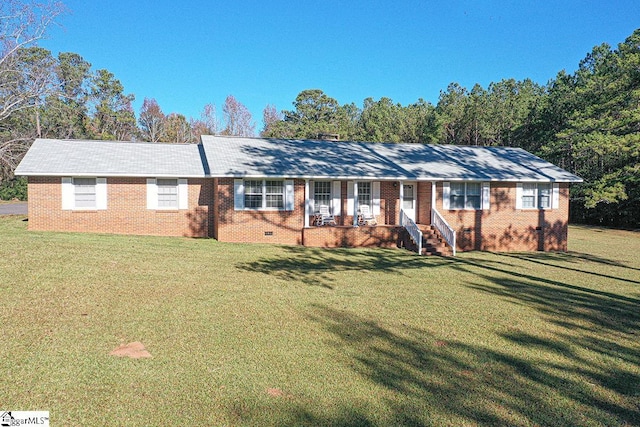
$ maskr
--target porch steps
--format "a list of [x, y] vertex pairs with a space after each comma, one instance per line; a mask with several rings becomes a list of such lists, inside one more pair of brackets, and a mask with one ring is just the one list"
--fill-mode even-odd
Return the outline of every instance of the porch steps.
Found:
[[[446, 242], [437, 229], [429, 225], [417, 224], [423, 234], [422, 249], [422, 255], [432, 255], [448, 257], [453, 256], [453, 250]], [[404, 242], [404, 247], [417, 253], [417, 246], [405, 231]]]

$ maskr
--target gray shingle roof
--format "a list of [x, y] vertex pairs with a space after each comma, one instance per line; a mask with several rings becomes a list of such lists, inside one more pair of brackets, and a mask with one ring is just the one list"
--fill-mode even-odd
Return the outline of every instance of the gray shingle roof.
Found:
[[582, 182], [580, 178], [521, 149], [504, 147], [479, 147], [439, 145], [375, 143], [202, 136], [202, 144], [159, 144], [126, 142], [37, 139], [16, 170], [16, 175], [31, 176], [97, 176], [184, 177], [266, 177], [355, 180], [359, 179], [440, 181], [449, 180], [568, 182]]
[[580, 178], [522, 149], [503, 147], [478, 147], [443, 145], [403, 144], [272, 139], [202, 136], [202, 142], [212, 176], [237, 177], [279, 177], [327, 179], [448, 180], [528, 181], [582, 182]]
[[165, 144], [101, 141], [42, 139], [37, 139], [27, 153], [15, 172], [16, 175], [33, 176], [132, 176], [206, 177], [204, 163], [200, 154], [201, 145], [191, 144]]

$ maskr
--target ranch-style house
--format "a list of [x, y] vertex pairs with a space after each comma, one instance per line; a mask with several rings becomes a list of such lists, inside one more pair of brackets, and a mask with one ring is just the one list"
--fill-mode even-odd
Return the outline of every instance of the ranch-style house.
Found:
[[566, 251], [570, 185], [582, 179], [519, 148], [487, 147], [202, 136], [200, 144], [173, 144], [103, 141], [36, 139], [15, 172], [28, 178], [28, 226], [30, 230], [209, 237], [225, 242], [254, 242], [329, 247], [381, 246], [404, 246], [420, 253], [454, 254], [458, 251], [478, 250], [497, 251]]

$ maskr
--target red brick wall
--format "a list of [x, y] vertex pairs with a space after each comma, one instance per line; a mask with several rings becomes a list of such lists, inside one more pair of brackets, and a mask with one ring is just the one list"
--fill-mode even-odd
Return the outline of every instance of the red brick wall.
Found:
[[29, 212], [29, 230], [91, 232], [121, 234], [205, 237], [209, 235], [211, 217], [208, 210], [212, 203], [212, 179], [188, 179], [189, 197], [189, 210], [147, 210], [146, 205], [146, 178], [107, 178], [107, 210], [62, 210], [62, 190], [60, 177], [28, 177]]
[[217, 239], [224, 242], [251, 242], [289, 244], [302, 244], [302, 230], [304, 226], [304, 198], [305, 180], [294, 180], [294, 211], [239, 210], [234, 210], [234, 180], [230, 178], [219, 178], [216, 193], [216, 209], [218, 210]]
[[326, 227], [311, 227], [303, 230], [304, 239], [304, 245], [314, 247], [383, 247], [387, 248], [398, 247], [401, 236], [401, 226], [370, 226], [354, 227], [348, 226], [344, 227], [340, 226], [336, 227], [324, 226]]
[[535, 209], [516, 209], [516, 183], [491, 183], [490, 198], [491, 210], [449, 210], [445, 211], [442, 207], [442, 183], [437, 183], [437, 192], [436, 207], [446, 220], [457, 232], [457, 246], [459, 250], [514, 251], [567, 251], [567, 233], [569, 193], [568, 184], [560, 184], [559, 203], [558, 209], [539, 210]]
[[418, 182], [417, 197], [417, 208], [416, 216], [418, 224], [431, 224], [431, 214], [432, 192], [432, 182]]
[[[348, 231], [309, 231], [304, 233], [304, 180], [294, 180], [295, 193], [295, 211], [234, 211], [233, 178], [189, 179], [189, 209], [176, 211], [146, 210], [146, 178], [107, 178], [108, 209], [97, 211], [70, 211], [61, 209], [61, 179], [57, 177], [29, 177], [29, 230], [84, 231], [104, 233], [187, 236], [200, 237], [210, 236], [226, 242], [253, 242], [331, 246], [340, 241], [346, 242], [346, 246], [367, 245], [371, 242], [390, 239], [369, 233], [369, 236]], [[458, 250], [519, 251], [551, 250], [567, 251], [568, 184], [560, 184], [560, 208], [551, 210], [516, 210], [515, 205], [515, 183], [491, 184], [491, 211], [442, 210], [442, 184], [438, 183], [436, 193], [436, 207], [457, 232]], [[380, 225], [397, 225], [400, 204], [398, 186], [391, 182], [381, 182], [380, 214], [376, 217]], [[417, 189], [417, 216], [419, 224], [430, 224], [432, 186], [430, 182], [419, 182]], [[337, 218], [339, 225], [352, 225], [353, 217], [347, 213], [347, 182], [342, 182], [342, 216]]]
[[[296, 244], [307, 244], [305, 239], [314, 233], [301, 233], [304, 227], [305, 181], [301, 179], [294, 180], [295, 210], [290, 212], [286, 211], [258, 211], [248, 210], [236, 211], [234, 207], [233, 186], [234, 180], [230, 178], [219, 178], [216, 193], [216, 204], [219, 218], [214, 235], [218, 240], [228, 242], [250, 242]], [[381, 182], [380, 197], [380, 214], [376, 216], [379, 225], [392, 224], [397, 224], [399, 209], [399, 189], [390, 182]], [[347, 210], [347, 182], [343, 180], [341, 191], [342, 202], [341, 215], [336, 217], [337, 224], [348, 226], [353, 225], [353, 217]], [[368, 237], [350, 237], [348, 241], [372, 240]], [[314, 219], [312, 215], [309, 219], [310, 226], [314, 227], [313, 223]], [[327, 246], [323, 243], [314, 246]]]

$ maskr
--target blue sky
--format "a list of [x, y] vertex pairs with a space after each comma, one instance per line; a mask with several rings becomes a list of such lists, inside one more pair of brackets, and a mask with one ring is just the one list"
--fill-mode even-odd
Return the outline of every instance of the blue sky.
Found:
[[226, 95], [232, 94], [251, 110], [258, 132], [262, 125], [262, 109], [272, 103], [278, 110], [290, 109], [297, 94], [304, 89], [319, 88], [342, 104], [354, 102], [361, 108], [363, 99], [386, 97], [405, 105], [422, 98], [436, 104], [440, 91], [453, 81], [470, 89], [476, 82], [484, 86], [505, 78], [531, 79], [543, 85], [561, 70], [574, 72], [582, 58], [596, 45], [605, 42], [615, 47], [640, 26], [640, 3], [636, 0], [583, 1], [575, 0], [553, 1], [376, 1], [220, 1], [112, 0], [108, 1], [64, 0], [71, 13], [60, 19], [60, 28], [52, 28], [42, 46], [54, 52], [74, 52], [81, 55], [97, 69], [107, 68], [123, 83], [126, 92], [136, 95], [136, 115], [145, 97], [155, 98], [165, 113], [178, 112], [190, 117], [198, 117], [205, 104], [214, 102], [220, 116]]

